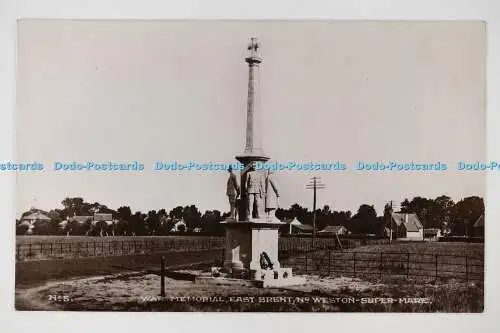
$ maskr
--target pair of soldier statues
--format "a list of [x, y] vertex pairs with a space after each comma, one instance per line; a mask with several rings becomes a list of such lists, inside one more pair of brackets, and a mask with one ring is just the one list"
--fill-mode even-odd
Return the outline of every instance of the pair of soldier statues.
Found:
[[[265, 172], [265, 176], [262, 172], [255, 170], [255, 164], [251, 163], [247, 172], [243, 171], [246, 174], [244, 187], [246, 196], [245, 202], [240, 202], [245, 205], [247, 219], [255, 218], [260, 219], [265, 217], [268, 219], [272, 218], [274, 212], [278, 207], [278, 202], [279, 194], [277, 188], [272, 179], [272, 172], [269, 170]], [[237, 200], [241, 193], [240, 187], [238, 184], [237, 178], [230, 166], [228, 169], [229, 175], [226, 193], [228, 197], [230, 206], [230, 215], [229, 219], [236, 220], [236, 216], [237, 210], [241, 207], [237, 207]]]

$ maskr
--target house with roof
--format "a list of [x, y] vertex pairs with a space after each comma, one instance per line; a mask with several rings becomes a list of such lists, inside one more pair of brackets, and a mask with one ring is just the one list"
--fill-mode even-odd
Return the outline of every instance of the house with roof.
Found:
[[110, 213], [96, 213], [93, 215], [76, 215], [69, 217], [68, 218], [66, 223], [69, 222], [77, 222], [81, 224], [88, 223], [86, 222], [91, 222], [92, 226], [99, 222], [103, 222], [107, 225], [109, 226], [116, 222], [113, 218], [112, 214]]
[[67, 221], [70, 222], [77, 222], [81, 224], [83, 224], [87, 222], [91, 222], [93, 225], [93, 217], [92, 215], [84, 216], [85, 215], [80, 216], [74, 215], [76, 216], [68, 217]]
[[301, 223], [297, 218], [292, 218], [294, 219], [286, 220], [282, 221], [287, 224], [282, 228], [280, 228], [284, 234], [292, 235], [295, 234], [299, 234], [312, 233], [313, 229], [313, 227], [312, 226]]
[[41, 222], [46, 222], [51, 220], [51, 218], [47, 215], [39, 211], [36, 211], [23, 217], [19, 225], [23, 225], [27, 227], [26, 234], [30, 235], [33, 234], [33, 231], [36, 225], [36, 223]]
[[429, 240], [438, 240], [442, 235], [441, 230], [438, 228], [427, 228], [429, 229], [424, 229], [423, 234], [424, 239]]
[[484, 237], [484, 214], [482, 214], [476, 221], [473, 226], [473, 236], [476, 237]]
[[340, 225], [336, 225], [334, 226], [326, 226], [325, 228], [318, 232], [318, 234], [325, 235], [332, 235], [330, 236], [336, 235], [340, 236], [343, 235], [347, 235], [349, 232], [344, 226]]
[[183, 232], [187, 231], [187, 226], [184, 220], [182, 219], [180, 219], [176, 221], [170, 231], [171, 232]]
[[391, 220], [392, 238], [400, 238], [410, 240], [423, 240], [423, 226], [418, 217], [415, 213], [391, 213]]
[[95, 213], [93, 217], [93, 222], [94, 224], [98, 222], [104, 222], [109, 226], [113, 224], [115, 222], [111, 213]]
[[[114, 235], [115, 230], [115, 226], [120, 220], [114, 219], [111, 213], [94, 213], [94, 215], [79, 215], [69, 216], [67, 219], [60, 222], [59, 225], [60, 229], [65, 229], [69, 223], [77, 223], [82, 225], [89, 223], [93, 226], [86, 232], [88, 233], [93, 229], [98, 231], [100, 236], [106, 236], [110, 234]], [[71, 235], [71, 229], [67, 231], [67, 235]], [[110, 231], [109, 227], [113, 227]]]
[[37, 211], [23, 217], [21, 221], [29, 224], [33, 224], [34, 222], [41, 221], [48, 221], [52, 219], [47, 215], [39, 211]]

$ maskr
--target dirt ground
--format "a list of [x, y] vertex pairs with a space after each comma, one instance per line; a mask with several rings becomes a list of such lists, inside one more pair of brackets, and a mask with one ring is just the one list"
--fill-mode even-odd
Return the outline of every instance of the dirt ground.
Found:
[[[406, 281], [400, 285], [373, 281], [372, 282], [346, 277], [329, 277], [307, 276], [307, 284], [284, 288], [260, 288], [227, 284], [221, 280], [220, 284], [199, 284], [189, 280], [165, 278], [165, 297], [160, 297], [160, 276], [150, 273], [131, 272], [93, 277], [79, 278], [58, 282], [54, 281], [34, 287], [16, 289], [16, 309], [21, 310], [57, 310], [84, 311], [226, 311], [265, 311], [336, 312], [340, 311], [351, 312], [482, 312], [482, 289], [472, 283], [450, 282], [443, 285], [416, 285]], [[455, 300], [446, 296], [451, 290], [459, 297]]]

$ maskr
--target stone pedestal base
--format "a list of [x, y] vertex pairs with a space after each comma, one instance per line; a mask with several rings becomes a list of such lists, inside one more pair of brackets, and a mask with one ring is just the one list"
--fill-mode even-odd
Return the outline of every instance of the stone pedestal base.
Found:
[[200, 276], [196, 277], [194, 282], [197, 284], [226, 285], [231, 285], [244, 286], [264, 288], [269, 287], [281, 287], [302, 285], [306, 283], [306, 278], [298, 276], [293, 276], [285, 278], [279, 279], [252, 280], [248, 279], [232, 278], [220, 277]]
[[[248, 221], [228, 221], [224, 222], [226, 230], [226, 248], [224, 265], [224, 269], [228, 272], [230, 277], [234, 279], [242, 279], [252, 281], [256, 284], [264, 287], [269, 286], [281, 286], [305, 283], [301, 278], [292, 277], [292, 268], [281, 268], [278, 258], [278, 228], [285, 224], [274, 218], [273, 220], [263, 219]], [[271, 266], [264, 268], [261, 265], [261, 256], [264, 253], [269, 259]]]

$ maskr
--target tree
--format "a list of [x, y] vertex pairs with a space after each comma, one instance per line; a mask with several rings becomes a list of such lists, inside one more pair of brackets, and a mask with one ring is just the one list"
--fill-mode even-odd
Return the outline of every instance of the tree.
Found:
[[407, 198], [401, 204], [401, 213], [415, 213], [425, 228], [429, 228], [434, 225], [433, 221], [433, 217], [435, 213], [434, 210], [435, 205], [434, 200], [421, 197], [415, 197], [409, 202]]
[[128, 222], [131, 221], [132, 213], [132, 212], [129, 206], [122, 206], [117, 209], [117, 215], [118, 219], [121, 219]]
[[94, 232], [99, 236], [107, 236], [109, 233], [108, 226], [106, 222], [102, 221], [99, 221], [95, 223], [94, 228]]
[[207, 210], [203, 215], [201, 218], [201, 224], [203, 232], [216, 235], [221, 234], [223, 233], [224, 229], [223, 229], [221, 224], [220, 223], [223, 219], [223, 218], [220, 211], [216, 210], [210, 211], [212, 210]]
[[65, 218], [69, 216], [79, 215], [89, 215], [88, 211], [85, 212], [88, 214], [83, 214], [84, 212], [84, 201], [83, 198], [77, 197], [73, 198], [69, 198], [67, 197], [61, 202], [64, 207], [63, 212], [64, 219]]
[[287, 215], [288, 211], [282, 208], [277, 208], [275, 214], [275, 215], [279, 220], [284, 221], [284, 220], [290, 218]]
[[157, 233], [160, 226], [160, 219], [158, 215], [155, 210], [148, 211], [148, 215], [145, 222], [146, 222], [146, 226], [149, 235], [154, 235]]
[[28, 225], [21, 223], [20, 219], [19, 221], [18, 219], [16, 222], [16, 235], [25, 235], [28, 229]]
[[147, 235], [147, 231], [144, 219], [145, 217], [140, 211], [136, 211], [132, 217], [131, 215], [131, 219], [129, 223], [129, 229], [130, 233], [134, 235], [141, 236]]
[[299, 204], [293, 204], [290, 208], [290, 214], [292, 218], [296, 218], [302, 223], [312, 225], [312, 213], [309, 218], [309, 216], [308, 209], [300, 206]]
[[349, 211], [334, 211], [333, 214], [333, 221], [332, 225], [340, 225], [347, 226], [351, 218], [351, 212]]
[[174, 219], [181, 219], [183, 216], [183, 212], [184, 210], [182, 206], [177, 206], [169, 212], [169, 216]]
[[392, 213], [392, 208], [390, 203], [386, 203], [384, 206], [383, 218], [384, 224], [386, 227], [390, 227], [390, 225], [392, 220], [391, 211]]
[[92, 230], [92, 225], [90, 219], [88, 219], [88, 220], [82, 223], [74, 220], [69, 220], [63, 228], [62, 230], [65, 235], [68, 234], [73, 236], [74, 235], [85, 235], [89, 234], [90, 230]]
[[452, 226], [452, 233], [458, 235], [465, 235], [469, 236], [473, 234], [473, 225], [476, 221], [484, 212], [484, 203], [483, 198], [476, 196], [471, 196], [463, 199], [456, 203], [452, 210], [453, 218]]
[[192, 206], [188, 206], [184, 207], [182, 217], [185, 223], [188, 230], [190, 231], [197, 227], [201, 226], [201, 214], [195, 205], [190, 205]]
[[[351, 211], [331, 211], [330, 205], [326, 205], [321, 209], [316, 209], [316, 229], [320, 230], [330, 225], [342, 225], [346, 226], [351, 218]], [[313, 212], [308, 211], [308, 209], [300, 206], [299, 204], [294, 204], [288, 209], [278, 208], [276, 211], [276, 217], [281, 220], [291, 220], [295, 218], [302, 223], [312, 225], [313, 216]]]
[[349, 224], [348, 228], [352, 233], [367, 234], [378, 234], [381, 228], [379, 220], [377, 219], [377, 215], [373, 205], [362, 204], [359, 208], [357, 214], [354, 215]]
[[433, 209], [434, 214], [432, 219], [431, 226], [433, 228], [439, 228], [442, 230], [447, 229], [449, 223], [450, 223], [453, 211], [455, 204], [452, 199], [448, 196], [443, 195], [438, 197], [434, 201], [434, 211]]
[[168, 227], [170, 219], [164, 209], [158, 210], [159, 226], [156, 232], [156, 235], [167, 235], [170, 230]]
[[62, 215], [63, 215], [61, 210], [57, 209], [48, 212], [47, 215], [51, 218], [51, 222], [46, 234], [49, 235], [57, 235], [62, 234], [62, 231], [60, 225], [63, 220]]
[[39, 220], [35, 222], [34, 227], [33, 234], [38, 235], [53, 235], [58, 233], [58, 223], [52, 220]]

